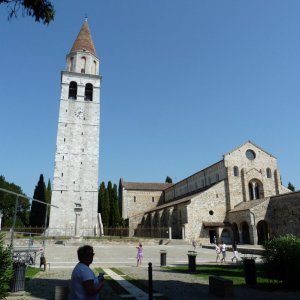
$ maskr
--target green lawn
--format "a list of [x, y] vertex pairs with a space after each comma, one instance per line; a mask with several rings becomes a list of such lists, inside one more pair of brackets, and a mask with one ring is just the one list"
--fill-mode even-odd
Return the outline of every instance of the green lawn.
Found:
[[26, 268], [25, 276], [26, 280], [30, 280], [32, 278], [38, 273], [40, 272], [40, 269], [38, 268], [34, 268], [29, 266], [29, 267]]
[[[222, 277], [228, 279], [232, 280], [234, 285], [245, 285], [245, 275], [244, 268], [243, 264], [235, 264], [231, 265], [223, 264], [213, 265], [209, 264], [203, 265], [198, 265], [196, 269], [196, 273], [192, 274], [195, 276], [201, 277], [208, 280], [209, 276], [213, 275]], [[281, 283], [276, 282], [272, 281], [265, 276], [263, 270], [263, 264], [256, 264], [257, 284], [258, 287], [270, 289], [278, 288], [282, 288]], [[168, 267], [164, 267], [173, 272], [188, 273], [188, 265], [178, 265], [180, 266]]]

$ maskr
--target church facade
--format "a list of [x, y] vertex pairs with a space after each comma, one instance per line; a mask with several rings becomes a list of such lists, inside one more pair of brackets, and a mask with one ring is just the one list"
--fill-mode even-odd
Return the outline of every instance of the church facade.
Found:
[[66, 70], [61, 72], [61, 91], [57, 137], [52, 195], [51, 203], [57, 207], [51, 207], [48, 235], [56, 235], [72, 236], [77, 235], [92, 236], [97, 222], [99, 146], [100, 116], [100, 85], [101, 77], [99, 73], [99, 61], [90, 32], [87, 20], [85, 20], [75, 41], [66, 59]]
[[[171, 239], [178, 239], [195, 240], [202, 243], [212, 242], [215, 238], [226, 241], [228, 243], [234, 240], [240, 243], [255, 244], [260, 244], [265, 240], [282, 233], [293, 233], [298, 236], [300, 232], [300, 192], [293, 193], [282, 185], [276, 157], [249, 141], [245, 143], [224, 155], [222, 160], [174, 184], [134, 183], [120, 180], [120, 186], [119, 195], [122, 208], [122, 217], [128, 219], [129, 225], [129, 231], [131, 236], [140, 234], [155, 237], [163, 237]], [[281, 218], [284, 210], [285, 219]], [[285, 220], [290, 220], [286, 224]]]

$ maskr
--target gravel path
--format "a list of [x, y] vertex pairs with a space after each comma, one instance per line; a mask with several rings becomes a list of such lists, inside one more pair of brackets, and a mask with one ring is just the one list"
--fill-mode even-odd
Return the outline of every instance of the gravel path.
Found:
[[[55, 290], [57, 286], [68, 286], [71, 275], [72, 269], [67, 269], [65, 270], [61, 269], [51, 270], [52, 271], [41, 272], [33, 279], [26, 283], [26, 292], [20, 292], [12, 293], [5, 299], [10, 300], [46, 300], [51, 300], [55, 299]], [[101, 300], [119, 300], [120, 298], [110, 287], [108, 284], [105, 284], [101, 292]], [[64, 293], [59, 291], [58, 293]]]

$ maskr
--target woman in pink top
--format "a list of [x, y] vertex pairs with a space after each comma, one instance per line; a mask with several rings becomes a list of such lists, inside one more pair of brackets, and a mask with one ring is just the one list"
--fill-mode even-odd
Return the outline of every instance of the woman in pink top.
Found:
[[142, 261], [143, 257], [143, 248], [141, 243], [140, 242], [138, 247], [136, 247], [138, 252], [137, 253], [137, 266], [141, 266]]

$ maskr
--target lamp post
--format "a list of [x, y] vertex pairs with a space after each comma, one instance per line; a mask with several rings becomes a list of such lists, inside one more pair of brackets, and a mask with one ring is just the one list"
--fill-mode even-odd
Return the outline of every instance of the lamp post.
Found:
[[75, 209], [74, 207], [75, 217], [75, 238], [80, 238], [80, 231], [79, 233], [80, 225], [80, 215], [82, 211], [82, 207], [80, 203], [75, 203]]

